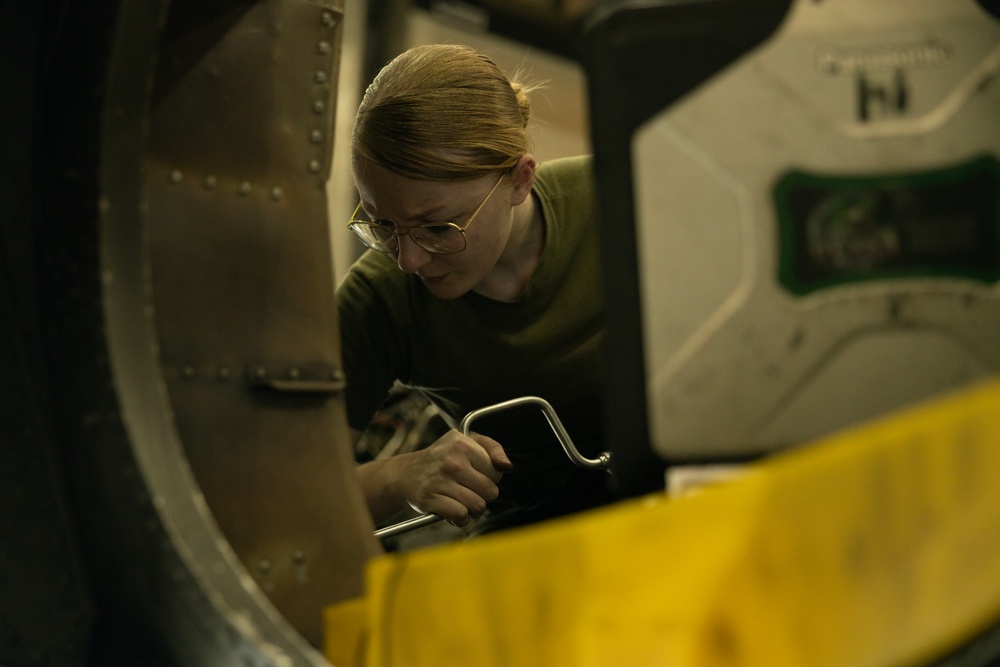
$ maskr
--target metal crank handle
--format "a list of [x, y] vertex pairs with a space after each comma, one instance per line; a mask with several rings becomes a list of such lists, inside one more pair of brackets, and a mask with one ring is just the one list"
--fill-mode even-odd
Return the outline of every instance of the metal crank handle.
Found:
[[388, 538], [425, 526], [435, 523], [442, 520], [441, 516], [433, 514], [421, 514], [416, 517], [393, 524], [374, 531], [375, 538]]
[[464, 434], [468, 435], [471, 423], [480, 417], [524, 405], [535, 404], [541, 409], [563, 450], [571, 461], [579, 467], [591, 469], [607, 469], [610, 464], [611, 456], [610, 452], [601, 452], [596, 459], [585, 458], [576, 447], [552, 406], [544, 399], [534, 396], [526, 396], [506, 401], [469, 412], [461, 422], [461, 428]]
[[[594, 459], [586, 458], [579, 452], [553, 408], [545, 399], [533, 396], [526, 396], [506, 401], [469, 412], [462, 420], [460, 428], [464, 435], [469, 436], [472, 422], [483, 416], [525, 405], [533, 404], [540, 407], [564, 451], [573, 463], [580, 467], [591, 469], [606, 469], [610, 466], [611, 452], [602, 452]], [[442, 517], [432, 514], [421, 514], [416, 517], [376, 530], [374, 535], [379, 538], [385, 538], [393, 536], [440, 521]]]

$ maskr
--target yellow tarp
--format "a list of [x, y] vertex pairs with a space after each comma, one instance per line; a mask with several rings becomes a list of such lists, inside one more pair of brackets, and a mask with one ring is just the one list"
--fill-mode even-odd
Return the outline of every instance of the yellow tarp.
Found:
[[378, 558], [369, 565], [366, 598], [330, 609], [327, 618], [327, 656], [337, 667], [611, 667], [745, 665], [804, 667], [923, 664], [961, 644], [1000, 619], [1000, 383], [996, 381], [834, 436], [761, 464], [739, 479], [682, 499], [648, 498], [562, 520], [458, 544]]

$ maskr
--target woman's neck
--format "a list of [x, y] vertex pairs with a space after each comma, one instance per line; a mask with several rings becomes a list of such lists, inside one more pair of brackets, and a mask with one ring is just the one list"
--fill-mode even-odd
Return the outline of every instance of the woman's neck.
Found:
[[513, 208], [511, 232], [504, 250], [492, 272], [474, 291], [491, 299], [507, 302], [514, 302], [524, 293], [530, 280], [540, 261], [545, 242], [545, 229], [541, 211], [533, 195], [528, 195], [522, 204]]

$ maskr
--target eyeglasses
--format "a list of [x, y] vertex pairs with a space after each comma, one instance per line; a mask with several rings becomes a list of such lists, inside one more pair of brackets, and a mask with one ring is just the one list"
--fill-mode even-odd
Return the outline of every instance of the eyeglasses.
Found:
[[397, 253], [399, 249], [399, 237], [407, 235], [421, 248], [435, 254], [451, 254], [460, 252], [466, 248], [467, 242], [465, 232], [502, 181], [507, 172], [504, 173], [462, 227], [452, 221], [432, 222], [401, 229], [391, 224], [385, 224], [357, 218], [361, 205], [360, 201], [347, 226], [368, 248], [385, 253]]

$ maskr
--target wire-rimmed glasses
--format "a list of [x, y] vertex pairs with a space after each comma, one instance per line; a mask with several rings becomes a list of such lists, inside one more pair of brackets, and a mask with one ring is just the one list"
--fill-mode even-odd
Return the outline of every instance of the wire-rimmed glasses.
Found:
[[507, 172], [505, 171], [462, 227], [451, 221], [431, 222], [404, 228], [398, 228], [393, 224], [388, 224], [357, 218], [362, 206], [360, 201], [349, 221], [348, 227], [368, 248], [385, 253], [397, 253], [399, 249], [399, 236], [408, 235], [418, 245], [429, 252], [437, 254], [453, 254], [466, 249], [467, 241], [465, 232], [502, 181]]

